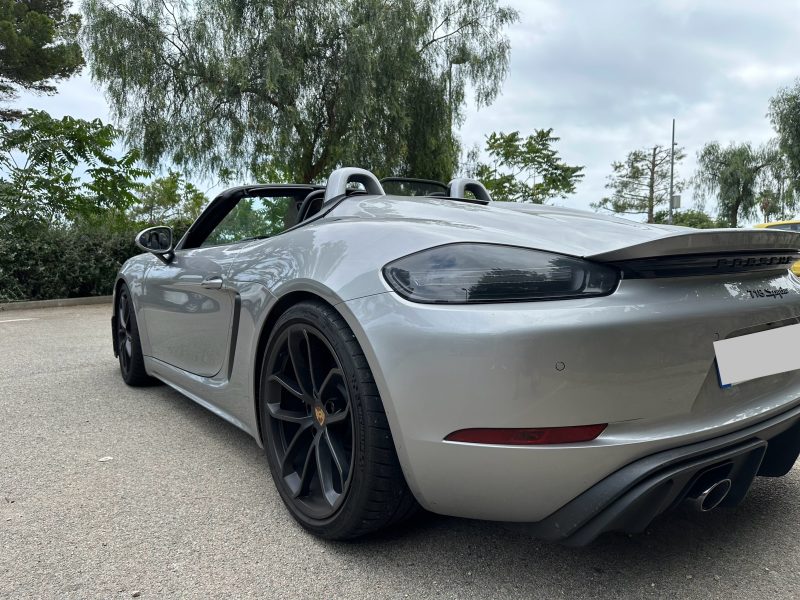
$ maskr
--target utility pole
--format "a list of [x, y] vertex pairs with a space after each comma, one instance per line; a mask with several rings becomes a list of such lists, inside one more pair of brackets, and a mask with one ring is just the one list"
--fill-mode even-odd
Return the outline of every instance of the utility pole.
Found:
[[674, 158], [675, 136], [675, 118], [672, 119], [672, 137], [670, 155], [670, 174], [669, 197], [669, 216], [668, 221], [671, 226], [673, 223], [673, 193], [674, 171]]

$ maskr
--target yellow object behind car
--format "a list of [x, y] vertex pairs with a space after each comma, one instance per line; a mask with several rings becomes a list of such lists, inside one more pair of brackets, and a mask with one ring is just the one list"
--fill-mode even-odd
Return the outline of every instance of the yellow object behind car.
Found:
[[[786, 220], [760, 224], [755, 225], [756, 228], [778, 229], [791, 231], [800, 232], [800, 220]], [[796, 276], [800, 277], [800, 261], [793, 263], [791, 269]]]

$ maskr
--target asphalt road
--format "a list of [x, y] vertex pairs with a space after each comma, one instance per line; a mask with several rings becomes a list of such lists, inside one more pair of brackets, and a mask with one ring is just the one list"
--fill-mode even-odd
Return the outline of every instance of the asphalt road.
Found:
[[263, 453], [251, 438], [165, 386], [142, 389], [127, 388], [120, 379], [110, 345], [109, 306], [0, 312], [0, 598], [161, 598], [166, 597], [355, 598], [690, 598], [786, 598], [800, 596], [800, 473], [797, 468], [787, 478], [757, 481], [742, 507], [701, 515], [683, 511], [662, 518], [643, 536], [607, 535], [588, 548], [574, 549], [538, 542], [500, 525], [428, 515], [390, 535], [354, 543], [327, 543], [311, 537], [290, 519], [273, 487]]

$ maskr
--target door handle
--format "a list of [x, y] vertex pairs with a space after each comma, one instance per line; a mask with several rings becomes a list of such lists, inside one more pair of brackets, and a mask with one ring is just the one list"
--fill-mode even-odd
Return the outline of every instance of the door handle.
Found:
[[221, 289], [223, 285], [223, 279], [220, 275], [215, 277], [210, 277], [205, 279], [201, 282], [201, 286], [206, 289]]

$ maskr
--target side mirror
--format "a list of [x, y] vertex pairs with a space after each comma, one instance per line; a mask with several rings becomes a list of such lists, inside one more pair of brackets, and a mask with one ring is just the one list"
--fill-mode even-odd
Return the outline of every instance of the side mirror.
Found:
[[141, 249], [147, 252], [154, 254], [165, 263], [169, 263], [174, 256], [173, 237], [173, 232], [171, 228], [166, 226], [156, 226], [144, 230], [137, 234], [135, 241], [136, 245]]

